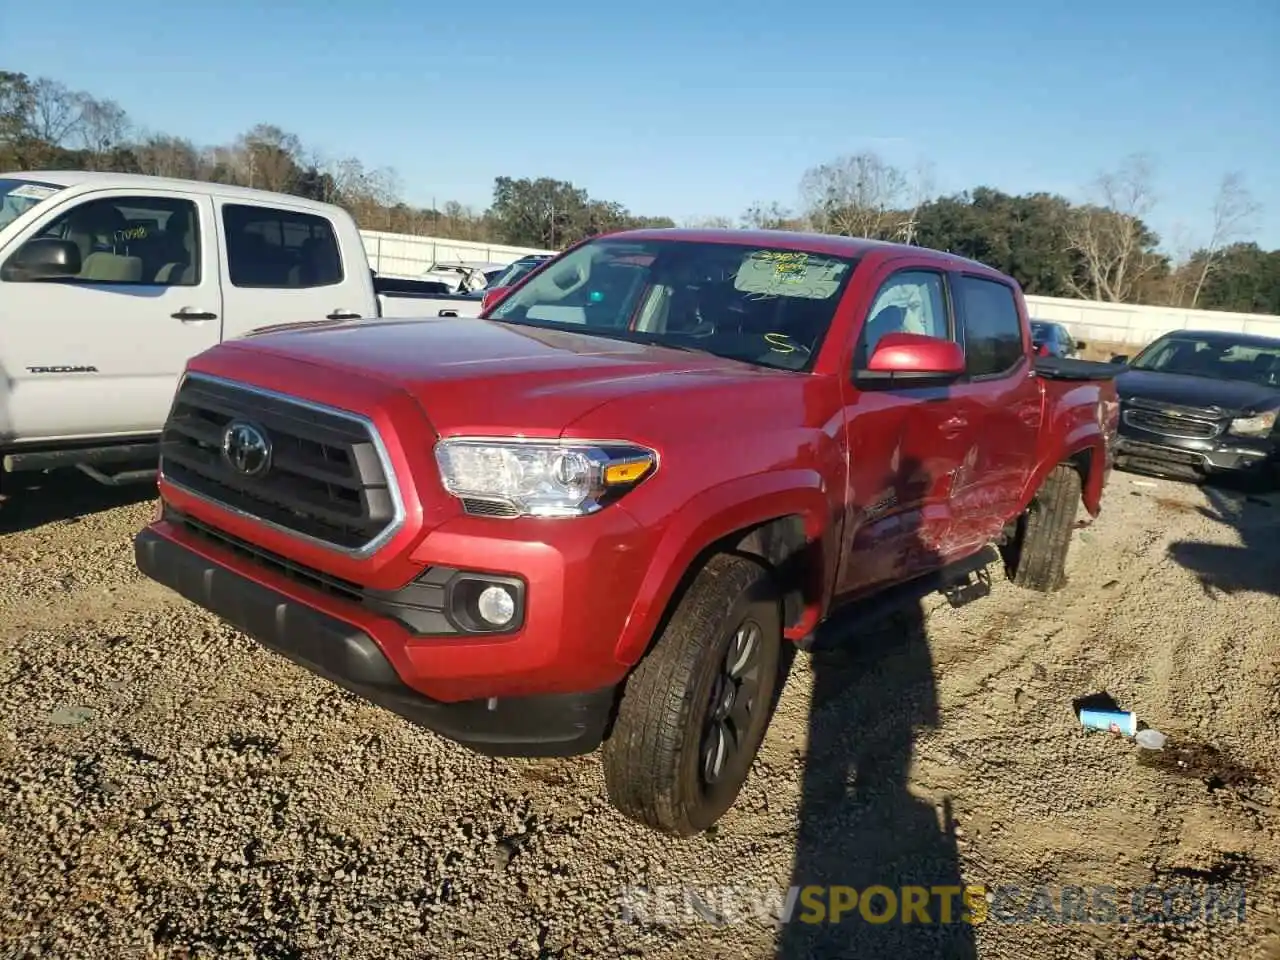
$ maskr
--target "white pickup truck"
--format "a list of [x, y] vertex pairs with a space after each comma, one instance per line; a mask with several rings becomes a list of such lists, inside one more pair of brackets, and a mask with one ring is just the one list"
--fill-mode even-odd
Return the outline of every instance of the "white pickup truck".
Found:
[[356, 223], [341, 207], [290, 196], [211, 183], [105, 173], [40, 171], [0, 174], [0, 491], [8, 473], [76, 466], [102, 483], [115, 484], [152, 477], [158, 454], [157, 439], [187, 359], [221, 342], [266, 327], [308, 321], [383, 317], [476, 316], [482, 306], [476, 297], [433, 293], [437, 285], [377, 278], [371, 270]]

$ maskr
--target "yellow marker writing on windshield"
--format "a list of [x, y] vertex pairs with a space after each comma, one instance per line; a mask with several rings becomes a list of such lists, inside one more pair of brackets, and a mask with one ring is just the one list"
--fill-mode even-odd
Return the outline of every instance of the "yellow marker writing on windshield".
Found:
[[791, 342], [787, 334], [783, 333], [772, 332], [764, 335], [765, 340], [770, 344], [772, 351], [787, 354], [795, 352], [796, 348]]

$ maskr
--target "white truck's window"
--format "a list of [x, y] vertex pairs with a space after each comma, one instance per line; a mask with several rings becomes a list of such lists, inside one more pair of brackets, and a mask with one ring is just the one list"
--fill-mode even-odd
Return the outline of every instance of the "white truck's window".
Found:
[[227, 240], [227, 254], [231, 284], [237, 287], [298, 289], [320, 287], [338, 284], [344, 280], [344, 272], [336, 234], [330, 221], [323, 217], [300, 212], [267, 207], [230, 204], [223, 206], [223, 222]]
[[[80, 269], [76, 274], [59, 278], [59, 282], [156, 286], [196, 286], [200, 280], [200, 245], [196, 206], [191, 201], [179, 198], [138, 196], [107, 198], [85, 202], [73, 208], [40, 230], [33, 240], [52, 239], [72, 241], [79, 249]], [[20, 248], [13, 257], [21, 257]]]

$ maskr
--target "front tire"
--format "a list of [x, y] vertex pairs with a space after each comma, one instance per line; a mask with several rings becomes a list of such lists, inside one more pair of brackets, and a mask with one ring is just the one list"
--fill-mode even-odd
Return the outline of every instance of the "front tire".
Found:
[[1012, 549], [1006, 557], [1010, 579], [1019, 586], [1040, 592], [1056, 592], [1066, 584], [1065, 566], [1082, 490], [1081, 478], [1075, 467], [1061, 463], [1050, 472], [1019, 523]]
[[707, 829], [732, 806], [745, 782], [768, 725], [780, 679], [782, 636], [779, 594], [770, 572], [761, 564], [736, 554], [714, 555], [689, 586], [662, 633], [627, 682], [612, 732], [602, 749], [604, 774], [612, 804], [628, 818], [664, 833], [690, 837]]

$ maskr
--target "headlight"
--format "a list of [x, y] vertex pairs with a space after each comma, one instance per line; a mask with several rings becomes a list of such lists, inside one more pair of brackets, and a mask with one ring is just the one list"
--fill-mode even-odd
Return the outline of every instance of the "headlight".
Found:
[[1243, 436], [1260, 437], [1269, 434], [1275, 426], [1277, 419], [1277, 410], [1272, 410], [1266, 412], [1247, 417], [1232, 419], [1229, 432], [1233, 434]]
[[508, 507], [507, 516], [566, 517], [586, 515], [600, 509], [610, 498], [634, 487], [657, 468], [657, 453], [651, 449], [621, 442], [532, 441], [496, 438], [492, 439], [446, 439], [436, 443], [435, 456], [445, 489], [458, 499], [483, 501]]

